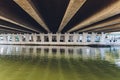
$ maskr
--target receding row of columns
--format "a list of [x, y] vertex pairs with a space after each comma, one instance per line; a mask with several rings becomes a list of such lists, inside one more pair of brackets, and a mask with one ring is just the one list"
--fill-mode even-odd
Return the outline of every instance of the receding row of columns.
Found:
[[91, 44], [104, 44], [106, 34], [102, 33], [98, 33], [100, 34], [96, 33], [92, 32], [93, 33], [85, 33], [85, 32], [81, 34], [77, 33], [72, 33], [74, 34], [67, 33], [63, 34], [59, 33], [54, 34], [50, 33], [46, 34], [41, 33], [39, 34], [0, 34], [0, 43], [3, 44], [52, 44], [61, 45], [61, 44], [65, 45], [69, 44], [76, 45], [84, 44], [82, 45]]

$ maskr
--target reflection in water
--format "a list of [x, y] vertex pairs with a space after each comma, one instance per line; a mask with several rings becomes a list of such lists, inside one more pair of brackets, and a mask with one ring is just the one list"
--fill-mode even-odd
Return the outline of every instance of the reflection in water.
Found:
[[47, 56], [49, 58], [55, 57], [58, 58], [64, 57], [65, 58], [73, 58], [77, 59], [75, 58], [87, 59], [91, 59], [95, 60], [97, 59], [102, 60], [106, 60], [112, 62], [116, 61], [115, 60], [120, 58], [120, 51], [119, 47], [114, 47], [104, 48], [100, 48], [84, 47], [73, 47], [57, 46], [21, 46], [5, 45], [3, 46], [4, 45], [0, 46], [0, 54], [1, 56], [8, 55], [13, 55], [11, 56], [15, 55], [24, 56], [39, 57], [37, 56], [42, 57]]
[[[78, 47], [72, 46], [74, 47], [58, 46], [26, 46], [8, 45], [1, 45], [0, 48], [0, 80], [119, 80], [120, 78], [120, 70], [118, 66], [120, 66], [120, 47], [99, 48], [83, 47]], [[117, 65], [117, 66], [115, 65], [116, 63]], [[6, 76], [7, 74], [7, 78]]]

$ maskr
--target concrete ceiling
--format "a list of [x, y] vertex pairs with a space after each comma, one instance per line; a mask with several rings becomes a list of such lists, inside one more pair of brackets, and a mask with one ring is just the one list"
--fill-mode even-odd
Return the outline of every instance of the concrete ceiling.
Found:
[[108, 32], [112, 32], [119, 31], [120, 29], [120, 0], [0, 0], [0, 33], [42, 33], [46, 33], [50, 32], [54, 33], [59, 32], [63, 33], [68, 32], [102, 32], [100, 31]]

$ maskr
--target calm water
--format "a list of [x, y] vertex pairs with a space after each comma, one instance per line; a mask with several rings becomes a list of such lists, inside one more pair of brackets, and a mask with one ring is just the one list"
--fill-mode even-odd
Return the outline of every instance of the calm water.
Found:
[[114, 47], [102, 48], [82, 47], [75, 47], [55, 46], [31, 46], [24, 46], [0, 45], [0, 80], [120, 80], [120, 47]]

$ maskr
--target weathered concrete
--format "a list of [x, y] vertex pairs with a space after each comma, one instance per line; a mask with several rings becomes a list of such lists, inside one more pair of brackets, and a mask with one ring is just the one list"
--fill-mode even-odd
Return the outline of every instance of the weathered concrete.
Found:
[[76, 13], [82, 6], [86, 1], [87, 0], [70, 0], [69, 4], [67, 8], [62, 21], [59, 27], [58, 32], [61, 32], [62, 30], [72, 18]]
[[120, 29], [111, 30], [110, 28], [110, 30], [106, 30], [106, 33], [115, 32], [120, 32]]
[[[12, 30], [24, 33], [28, 32], [29, 33], [49, 33], [50, 31], [54, 33], [58, 32], [65, 33], [69, 30], [68, 33], [71, 32], [100, 32], [102, 31], [107, 32], [114, 31], [118, 31], [120, 30], [119, 26], [112, 26], [117, 24], [120, 23], [120, 0], [106, 0], [108, 1], [100, 0], [101, 1], [91, 0], [55, 0], [47, 2], [49, 0], [43, 0], [42, 2], [38, 0], [0, 0], [0, 25], [2, 29], [0, 31], [3, 32], [8, 32], [12, 33], [9, 31], [7, 31], [5, 29]], [[53, 36], [49, 35], [49, 37], [51, 42]], [[73, 36], [75, 39], [78, 37], [75, 37], [71, 34], [70, 34], [72, 39]], [[61, 38], [57, 37], [59, 39], [56, 41], [60, 41], [60, 39]], [[64, 34], [58, 34], [60, 36]], [[72, 42], [76, 42], [76, 40], [72, 40], [74, 41]], [[86, 35], [89, 36], [90, 34]], [[5, 30], [5, 31], [1, 31], [4, 30]], [[45, 22], [44, 20], [45, 18]]]
[[112, 32], [119, 32], [120, 28], [117, 27], [120, 27], [120, 26], [116, 26], [114, 29], [114, 27], [110, 29], [109, 27], [109, 29], [101, 30], [95, 31], [97, 32], [101, 32], [102, 31], [107, 33]]
[[102, 28], [107, 26], [116, 24], [120, 23], [120, 17], [118, 17], [118, 18], [106, 21], [99, 24], [93, 25], [94, 26], [89, 26], [86, 28], [78, 31], [76, 32], [81, 32], [93, 30], [97, 28]]
[[34, 29], [24, 25], [20, 23], [8, 18], [4, 16], [1, 16], [0, 14], [0, 19], [1, 19], [8, 22], [18, 25], [25, 28], [36, 32], [41, 32], [39, 31]]
[[22, 32], [32, 33], [30, 31], [22, 30], [24, 29], [19, 29], [8, 26], [2, 25], [0, 23], [0, 27], [11, 29], [16, 30]]
[[22, 31], [20, 31], [9, 29], [4, 28], [6, 29], [3, 28], [0, 28], [0, 34], [1, 32], [4, 33], [22, 33]]
[[113, 30], [116, 29], [120, 29], [120, 23], [112, 25], [111, 25], [100, 28], [96, 28], [96, 29], [90, 31], [94, 31], [96, 32], [99, 31], [97, 32], [102, 31], [104, 30], [104, 31], [109, 29]]
[[31, 0], [13, 0], [24, 10], [36, 21], [46, 30], [49, 32], [51, 31], [49, 29], [43, 20], [42, 17], [35, 7], [33, 3], [32, 4]]
[[[102, 43], [103, 41], [104, 39], [103, 38], [106, 38], [104, 37], [102, 37], [102, 40], [101, 38], [102, 42], [101, 41], [97, 42], [95, 42], [95, 39], [97, 38], [95, 38], [98, 34], [96, 33], [94, 33], [94, 35], [93, 34], [93, 32], [91, 36], [92, 36], [95, 36], [94, 37], [94, 38], [92, 37], [92, 40], [88, 42], [88, 33], [83, 33], [82, 36], [82, 41], [79, 40], [81, 35], [81, 34], [76, 33], [72, 34], [67, 33], [63, 34], [57, 33], [58, 34], [54, 34], [48, 33], [50, 34], [0, 34], [0, 37], [1, 35], [4, 39], [6, 37], [7, 39], [5, 40], [0, 40], [0, 44], [26, 44], [33, 45], [31, 44], [38, 45], [90, 45], [92, 44], [97, 45], [95, 44], [100, 45], [98, 44], [102, 45], [105, 45], [105, 42], [104, 44]], [[52, 37], [55, 36], [56, 36], [56, 41], [52, 41]], [[37, 35], [38, 36], [40, 36], [41, 41], [38, 41]], [[45, 36], [48, 36], [48, 41], [45, 41], [46, 37], [45, 39]], [[8, 37], [12, 37], [12, 40], [10, 40], [10, 38], [8, 40], [7, 35]], [[106, 34], [102, 34], [102, 36], [104, 35], [105, 36]], [[100, 33], [99, 36], [101, 36]], [[72, 37], [72, 38], [70, 37], [71, 35]], [[14, 38], [17, 37], [19, 38]]]
[[80, 23], [69, 30], [66, 32], [70, 32], [83, 28], [84, 27], [92, 24], [103, 20], [118, 14], [120, 14], [120, 0], [116, 0], [116, 2], [112, 4], [109, 6], [108, 6], [102, 10], [98, 12], [92, 16], [85, 20]]

